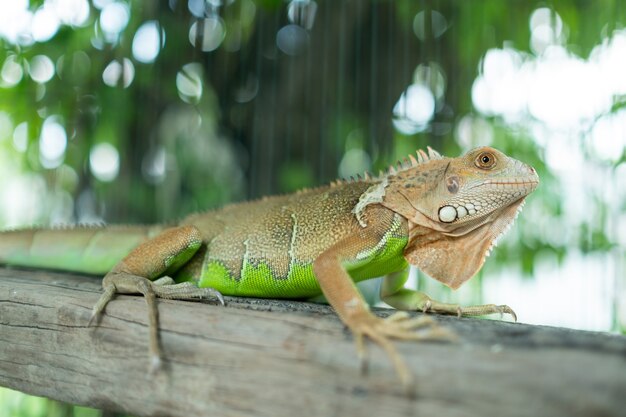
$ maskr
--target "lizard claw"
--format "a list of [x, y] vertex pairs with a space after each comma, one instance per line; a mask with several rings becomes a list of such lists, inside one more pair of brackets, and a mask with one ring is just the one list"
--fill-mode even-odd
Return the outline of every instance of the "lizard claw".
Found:
[[225, 306], [225, 301], [223, 295], [218, 291], [212, 288], [207, 288], [208, 291], [207, 292], [217, 299], [222, 306]]
[[87, 327], [91, 327], [94, 323], [98, 321], [99, 315], [97, 312], [93, 311], [88, 322]]
[[361, 372], [366, 373], [368, 366], [364, 341], [365, 336], [369, 338], [385, 350], [391, 360], [398, 375], [408, 393], [414, 390], [414, 380], [405, 363], [394, 347], [390, 339], [410, 340], [457, 341], [456, 334], [449, 330], [438, 325], [432, 318], [424, 316], [412, 317], [407, 312], [398, 312], [384, 319], [373, 316], [361, 316], [352, 323], [348, 325], [354, 334], [357, 347], [357, 355], [361, 364]]
[[511, 315], [512, 318], [514, 322], [517, 322], [517, 316], [515, 312], [507, 305], [501, 305], [496, 307], [500, 310], [501, 317], [504, 313]]
[[369, 371], [369, 364], [367, 356], [367, 350], [365, 346], [363, 334], [361, 333], [355, 333], [355, 339], [357, 355], [360, 365], [360, 370], [362, 375], [367, 375]]
[[223, 295], [217, 290], [213, 288], [208, 287], [202, 288], [197, 288], [196, 286], [197, 292], [192, 293], [194, 294], [189, 296], [192, 298], [205, 299], [216, 298], [219, 303], [223, 306], [225, 306], [225, 301]]
[[162, 367], [162, 361], [159, 355], [151, 355], [150, 362], [149, 374], [153, 375], [160, 371]]

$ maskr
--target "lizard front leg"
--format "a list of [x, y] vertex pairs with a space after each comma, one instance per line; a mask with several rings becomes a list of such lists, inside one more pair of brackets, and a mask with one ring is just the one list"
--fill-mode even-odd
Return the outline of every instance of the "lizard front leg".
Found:
[[129, 294], [142, 293], [148, 306], [150, 343], [151, 369], [159, 369], [161, 362], [161, 355], [158, 340], [158, 311], [156, 305], [156, 297], [170, 299], [193, 300], [211, 298], [217, 298], [223, 305], [223, 299], [220, 293], [210, 288], [198, 288], [194, 283], [186, 282], [177, 284], [167, 275], [173, 273], [190, 260], [203, 242], [200, 233], [194, 226], [183, 226], [169, 229], [140, 245], [115, 266], [103, 279], [102, 283], [104, 291], [101, 297], [93, 308], [91, 321], [98, 317], [104, 308], [116, 293]]
[[446, 314], [451, 314], [459, 316], [478, 316], [496, 313], [502, 314], [506, 313], [511, 315], [516, 322], [517, 318], [515, 313], [508, 305], [500, 305], [490, 304], [470, 306], [460, 306], [459, 304], [445, 303], [434, 300], [424, 293], [419, 291], [404, 288], [408, 275], [405, 270], [401, 273], [391, 274], [384, 278], [380, 290], [381, 299], [386, 303], [399, 310], [412, 311], [432, 312]]
[[[359, 248], [363, 248], [363, 244], [370, 244], [376, 241], [376, 236], [370, 236], [371, 243], [361, 234], [356, 234], [339, 242], [318, 256], [312, 265], [314, 273], [326, 298], [346, 326], [352, 331], [355, 336], [359, 358], [364, 361], [364, 349], [363, 338], [367, 336], [384, 349], [392, 361], [395, 369], [405, 388], [410, 389], [413, 383], [412, 376], [402, 358], [397, 352], [390, 339], [413, 340], [450, 340], [454, 336], [449, 332], [435, 325], [432, 320], [424, 317], [411, 318], [405, 313], [397, 313], [385, 319], [380, 318], [371, 313], [367, 305], [342, 264], [346, 261], [355, 260]], [[431, 327], [428, 332], [417, 332], [413, 330], [427, 326]]]

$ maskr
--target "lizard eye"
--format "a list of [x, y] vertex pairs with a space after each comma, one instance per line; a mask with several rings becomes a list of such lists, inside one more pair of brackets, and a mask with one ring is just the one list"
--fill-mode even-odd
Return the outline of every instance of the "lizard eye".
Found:
[[479, 168], [484, 169], [490, 169], [494, 167], [496, 163], [496, 159], [492, 152], [488, 152], [486, 151], [479, 154], [475, 161], [475, 165]]

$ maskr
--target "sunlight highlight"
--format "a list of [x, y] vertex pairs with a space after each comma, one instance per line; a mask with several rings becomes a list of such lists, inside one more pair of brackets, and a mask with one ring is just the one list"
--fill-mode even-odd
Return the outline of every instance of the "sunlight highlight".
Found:
[[114, 180], [118, 176], [120, 163], [120, 159], [118, 150], [114, 146], [109, 143], [99, 143], [92, 148], [89, 155], [90, 168], [93, 175], [99, 180], [105, 182], [109, 182]]
[[626, 39], [626, 31], [619, 31], [614, 33], [611, 39], [594, 48], [588, 60], [583, 59], [558, 44], [547, 45], [539, 56], [533, 56], [508, 47], [491, 49], [486, 52], [481, 64], [481, 70], [472, 87], [472, 99], [475, 109], [488, 116], [501, 116], [508, 124], [524, 121], [528, 116], [552, 129], [559, 129], [573, 131], [583, 131], [589, 129], [598, 117], [610, 111], [615, 97], [626, 92]]
[[50, 116], [45, 120], [43, 124], [39, 142], [40, 157], [40, 161], [43, 167], [49, 169], [57, 168], [63, 161], [67, 144], [67, 135], [63, 126], [60, 122], [60, 118], [56, 116]]
[[117, 37], [126, 27], [130, 18], [130, 13], [129, 6], [123, 3], [115, 2], [106, 4], [103, 8], [100, 15], [100, 26], [105, 33], [108, 39], [117, 39]]
[[411, 84], [401, 96], [393, 109], [394, 118], [393, 123], [396, 129], [405, 134], [413, 134], [425, 130], [434, 114], [435, 106], [435, 99], [429, 88], [421, 84]]
[[114, 60], [110, 62], [104, 70], [102, 75], [103, 81], [105, 84], [111, 87], [121, 86], [124, 88], [128, 88], [131, 84], [135, 75], [135, 68], [130, 59], [124, 58], [121, 64], [119, 60]]
[[32, 23], [32, 36], [36, 42], [45, 42], [51, 39], [57, 32], [61, 24], [60, 20], [54, 9], [47, 2], [34, 13]]
[[202, 65], [197, 63], [190, 63], [183, 66], [183, 68], [177, 73], [176, 80], [176, 85], [180, 98], [187, 103], [197, 103], [201, 98], [203, 91], [202, 73], [203, 73]]
[[15, 127], [13, 134], [13, 146], [17, 151], [22, 153], [26, 151], [28, 147], [28, 122], [22, 122]]
[[192, 45], [199, 48], [206, 53], [215, 50], [220, 46], [226, 35], [225, 26], [219, 16], [210, 16], [206, 18], [195, 22], [191, 26], [189, 32], [189, 40]]
[[33, 80], [38, 83], [46, 83], [54, 76], [55, 70], [54, 64], [50, 58], [45, 55], [37, 55], [30, 60], [29, 74]]
[[165, 43], [165, 33], [161, 28], [159, 24], [156, 20], [152, 20], [143, 23], [137, 30], [133, 39], [132, 46], [132, 53], [134, 58], [138, 61], [144, 63], [151, 63], [155, 60]]
[[51, 39], [58, 31], [61, 24], [72, 26], [82, 26], [87, 23], [90, 13], [90, 7], [87, 0], [47, 0], [35, 11], [29, 10], [29, 0], [9, 0], [2, 2], [2, 13], [0, 13], [0, 37], [5, 39], [9, 43], [15, 45], [28, 46], [36, 42], [45, 42]]
[[5, 60], [0, 73], [1, 80], [0, 81], [0, 86], [5, 87], [12, 87], [19, 83], [22, 80], [24, 72], [22, 66], [15, 55], [9, 55]]

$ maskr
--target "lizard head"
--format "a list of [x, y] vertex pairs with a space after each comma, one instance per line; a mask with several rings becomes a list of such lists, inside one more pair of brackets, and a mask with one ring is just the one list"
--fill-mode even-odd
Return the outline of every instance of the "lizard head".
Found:
[[453, 288], [457, 288], [480, 269], [496, 240], [512, 224], [526, 197], [537, 187], [539, 180], [537, 174], [533, 168], [490, 147], [482, 147], [470, 151], [465, 155], [455, 158], [446, 158], [429, 149], [429, 155], [422, 153], [422, 161], [387, 176], [387, 184], [382, 204], [407, 218], [409, 225], [409, 241], [405, 250], [405, 258], [424, 272]]
[[[533, 168], [490, 147], [482, 147], [473, 150], [458, 158], [442, 158], [416, 167], [416, 171], [428, 170], [428, 165], [432, 165], [431, 178], [431, 186], [428, 192], [415, 196], [407, 196], [414, 201], [416, 213], [415, 220], [417, 224], [424, 223], [444, 232], [453, 233], [457, 230], [461, 233], [487, 222], [511, 205], [520, 202], [538, 186], [538, 176]], [[429, 221], [423, 222], [425, 216]]]

